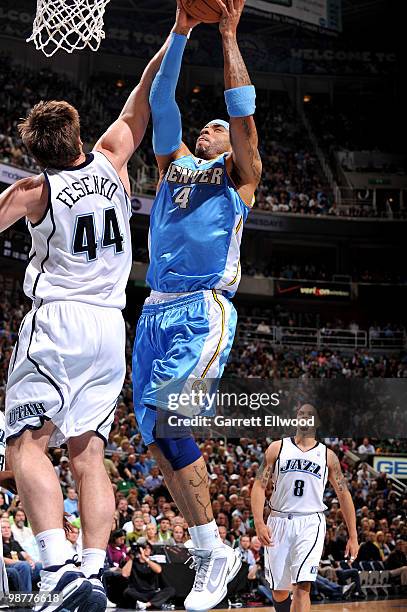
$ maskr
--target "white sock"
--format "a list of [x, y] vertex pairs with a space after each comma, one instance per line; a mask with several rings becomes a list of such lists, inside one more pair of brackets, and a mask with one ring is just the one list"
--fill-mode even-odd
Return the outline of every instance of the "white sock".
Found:
[[[223, 546], [215, 520], [212, 520], [210, 523], [196, 526], [193, 527], [194, 532], [191, 536], [195, 546], [201, 549], [210, 550]], [[195, 545], [195, 539], [198, 544]]]
[[82, 557], [81, 570], [85, 576], [85, 577], [89, 578], [91, 575], [98, 574], [101, 568], [103, 568], [106, 555], [106, 550], [99, 549], [95, 548], [87, 548], [82, 550]]
[[56, 565], [64, 565], [69, 555], [67, 551], [66, 539], [64, 529], [60, 529], [52, 529], [41, 532], [35, 536], [37, 543], [43, 568]]

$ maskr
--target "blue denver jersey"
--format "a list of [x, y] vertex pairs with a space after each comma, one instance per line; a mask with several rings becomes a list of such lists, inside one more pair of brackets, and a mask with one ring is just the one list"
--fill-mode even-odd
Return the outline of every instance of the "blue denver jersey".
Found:
[[147, 282], [152, 289], [160, 292], [179, 293], [210, 289], [219, 289], [227, 292], [232, 296], [236, 291], [241, 278], [240, 259], [240, 247], [243, 225], [250, 209], [242, 200], [226, 171], [226, 154], [210, 161], [199, 159], [192, 155], [188, 155], [172, 162], [161, 185], [152, 208], [150, 223], [150, 264], [147, 275]]

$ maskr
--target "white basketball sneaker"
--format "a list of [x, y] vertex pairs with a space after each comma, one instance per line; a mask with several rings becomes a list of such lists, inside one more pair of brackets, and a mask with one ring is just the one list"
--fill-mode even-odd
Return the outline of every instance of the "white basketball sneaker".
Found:
[[40, 575], [41, 579], [40, 584], [40, 595], [45, 594], [49, 595], [47, 601], [38, 603], [34, 608], [34, 612], [58, 612], [63, 610], [65, 612], [74, 612], [82, 603], [86, 602], [92, 590], [92, 585], [78, 569], [72, 561], [68, 561], [67, 563], [61, 566], [54, 566], [41, 570]]
[[191, 553], [193, 560], [192, 568], [196, 568], [196, 573], [193, 588], [185, 600], [184, 604], [186, 611], [206, 611], [216, 606], [227, 594], [227, 586], [237, 574], [241, 566], [241, 558], [237, 551], [225, 545], [223, 545], [211, 551], [191, 548], [189, 549]]

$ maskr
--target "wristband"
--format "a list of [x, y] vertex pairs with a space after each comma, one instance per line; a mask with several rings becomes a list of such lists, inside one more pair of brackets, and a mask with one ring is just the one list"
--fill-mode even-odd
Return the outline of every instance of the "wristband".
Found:
[[230, 117], [246, 117], [254, 114], [256, 106], [255, 104], [256, 94], [254, 85], [249, 85], [226, 90], [224, 93], [228, 112]]

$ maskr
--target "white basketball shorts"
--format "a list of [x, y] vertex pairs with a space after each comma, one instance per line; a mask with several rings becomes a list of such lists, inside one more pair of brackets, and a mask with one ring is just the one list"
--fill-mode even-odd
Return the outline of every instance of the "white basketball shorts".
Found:
[[318, 572], [318, 568], [323, 550], [326, 527], [326, 522], [323, 513], [316, 513], [304, 515], [289, 514], [284, 516], [275, 516], [272, 511], [267, 523], [270, 531], [273, 544], [265, 549], [265, 575], [273, 590], [291, 590], [292, 585], [300, 582], [315, 581]]
[[71, 301], [47, 303], [30, 311], [23, 320], [10, 362], [8, 383], [6, 390], [6, 438], [9, 440], [20, 435], [27, 429], [40, 429], [46, 420], [52, 420], [56, 427], [50, 441], [50, 446], [59, 446], [68, 439], [92, 431], [107, 441], [114, 416], [117, 399], [121, 391], [125, 375], [125, 324], [120, 310]]

